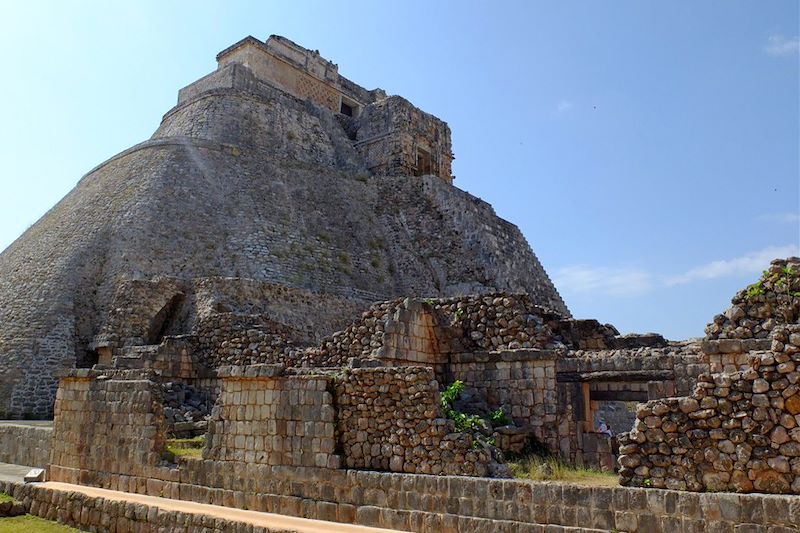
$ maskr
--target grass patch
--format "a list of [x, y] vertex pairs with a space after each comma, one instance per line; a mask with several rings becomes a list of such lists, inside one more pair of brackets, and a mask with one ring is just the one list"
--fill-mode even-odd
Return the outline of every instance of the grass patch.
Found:
[[528, 455], [513, 461], [508, 462], [509, 471], [514, 478], [541, 481], [549, 481], [588, 486], [618, 486], [619, 482], [616, 474], [603, 472], [590, 468], [571, 466], [556, 458], [550, 457], [543, 457], [536, 455]]
[[0, 504], [8, 502], [15, 502], [16, 500], [12, 497], [4, 493], [0, 493]]
[[168, 439], [167, 442], [168, 446], [172, 446], [176, 448], [200, 448], [204, 447], [205, 443], [205, 439], [202, 435], [197, 437], [178, 439]]
[[80, 533], [79, 530], [53, 522], [29, 515], [8, 518], [0, 518], [0, 533], [18, 533], [22, 532], [29, 533]]
[[202, 450], [205, 444], [205, 438], [201, 436], [187, 439], [169, 439], [167, 442], [166, 451], [176, 457], [195, 459], [202, 459]]
[[194, 448], [172, 448], [168, 446], [167, 451], [177, 458], [202, 459], [202, 449]]

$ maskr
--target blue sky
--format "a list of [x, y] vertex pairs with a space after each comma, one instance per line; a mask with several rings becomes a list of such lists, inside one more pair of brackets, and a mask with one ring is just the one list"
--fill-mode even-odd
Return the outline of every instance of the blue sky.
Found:
[[0, 160], [4, 161], [0, 219], [0, 249], [6, 246], [73, 187], [84, 173], [114, 154], [149, 137], [176, 101], [178, 89], [215, 69], [215, 54], [248, 34], [261, 38], [280, 33], [338, 63], [342, 74], [368, 88], [381, 87], [448, 121], [453, 131], [455, 185], [492, 203], [500, 216], [518, 224], [575, 315], [613, 323], [623, 332], [659, 331], [671, 338], [697, 337], [714, 314], [725, 309], [736, 290], [753, 281], [772, 257], [800, 253], [799, 14], [797, 1], [636, 2], [300, 2], [284, 2], [88, 2], [0, 2], [0, 37], [5, 63], [0, 92]]

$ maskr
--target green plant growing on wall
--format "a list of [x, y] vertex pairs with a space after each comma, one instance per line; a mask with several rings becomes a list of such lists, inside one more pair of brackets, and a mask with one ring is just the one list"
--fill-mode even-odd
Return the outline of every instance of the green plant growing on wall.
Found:
[[746, 290], [746, 297], [749, 299], [759, 296], [764, 295], [764, 291], [761, 280], [759, 282], [749, 285]]
[[780, 271], [771, 274], [767, 271], [763, 271], [760, 280], [747, 287], [745, 296], [748, 300], [765, 294], [768, 287], [778, 292], [783, 292], [785, 289], [785, 294], [789, 297], [800, 298], [800, 291], [793, 291], [793, 280], [798, 277], [798, 272], [787, 265], [783, 267]]
[[480, 417], [477, 415], [469, 415], [460, 412], [454, 409], [453, 404], [458, 398], [463, 390], [464, 385], [461, 380], [456, 380], [442, 391], [440, 399], [441, 407], [446, 417], [454, 421], [457, 430], [463, 432], [474, 432], [480, 430]]
[[510, 424], [511, 420], [507, 417], [502, 407], [501, 407], [493, 411], [489, 415], [489, 420], [493, 426], [504, 426]]

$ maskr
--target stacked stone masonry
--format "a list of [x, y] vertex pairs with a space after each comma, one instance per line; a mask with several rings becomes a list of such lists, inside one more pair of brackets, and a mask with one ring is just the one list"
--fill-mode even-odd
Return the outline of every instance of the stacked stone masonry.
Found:
[[239, 522], [196, 513], [165, 510], [155, 506], [91, 496], [77, 492], [71, 492], [34, 485], [25, 485], [0, 482], [0, 490], [13, 495], [22, 501], [29, 514], [85, 531], [108, 533], [112, 532], [147, 533], [158, 531], [173, 533], [194, 533], [200, 531], [204, 533], [292, 533], [285, 530], [280, 530], [253, 525], [247, 522]]
[[55, 480], [66, 476], [73, 483], [97, 484], [112, 474], [150, 476], [164, 464], [167, 429], [163, 412], [162, 392], [154, 374], [140, 371], [107, 371], [75, 370], [62, 378], [56, 401], [50, 466], [51, 476]]
[[247, 368], [227, 367], [220, 369], [219, 375], [223, 384], [218, 402], [213, 411], [205, 448], [203, 455], [205, 459], [253, 464], [297, 466], [312, 466], [335, 469], [340, 467], [341, 457], [337, 454], [336, 417], [330, 379], [324, 376], [282, 376], [282, 367], [256, 365]]
[[636, 425], [631, 432], [620, 437], [620, 459], [622, 482], [629, 485], [663, 487], [685, 490], [728, 490], [740, 492], [800, 493], [800, 370], [800, 324], [774, 327], [771, 333], [771, 351], [751, 352], [748, 368], [730, 373], [702, 374], [692, 396], [654, 400], [638, 409]]
[[800, 282], [800, 258], [793, 257], [785, 260], [781, 259], [772, 261], [770, 266], [756, 283], [738, 292], [732, 300], [732, 306], [722, 314], [715, 316], [713, 322], [706, 327], [707, 339], [767, 339], [774, 328], [781, 325], [796, 323], [800, 320]]
[[439, 403], [439, 386], [430, 367], [403, 367], [397, 368], [351, 369], [336, 384], [337, 420], [346, 466], [351, 468], [426, 474], [455, 474], [473, 476], [486, 476], [491, 458], [490, 451], [483, 449], [473, 449], [471, 435], [456, 432], [453, 422], [443, 417]]
[[50, 462], [51, 443], [53, 431], [53, 427], [40, 427], [28, 425], [20, 425], [12, 423], [2, 423], [0, 427], [0, 462], [41, 468], [45, 468]]
[[[108, 488], [250, 510], [425, 533], [453, 532], [458, 533], [600, 533], [614, 530], [629, 533], [704, 533], [708, 531], [776, 533], [794, 533], [800, 520], [800, 504], [795, 496], [724, 493], [702, 493], [620, 487], [586, 487], [512, 480], [491, 480], [458, 476], [438, 476], [249, 465], [234, 466], [230, 463], [191, 461], [181, 466], [179, 479], [162, 481], [157, 479], [143, 480], [133, 477], [111, 476]], [[22, 501], [38, 500], [53, 504], [46, 517], [59, 519], [57, 507], [67, 500], [35, 485], [4, 485], [0, 487]], [[68, 519], [64, 511], [62, 521]]]

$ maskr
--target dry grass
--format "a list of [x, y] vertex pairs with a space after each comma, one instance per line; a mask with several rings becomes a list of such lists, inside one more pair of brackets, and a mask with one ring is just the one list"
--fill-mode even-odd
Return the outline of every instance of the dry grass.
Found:
[[541, 481], [546, 481], [587, 486], [618, 486], [619, 482], [616, 474], [602, 472], [589, 468], [570, 466], [555, 458], [545, 458], [535, 455], [530, 455], [508, 463], [509, 470], [514, 478]]

